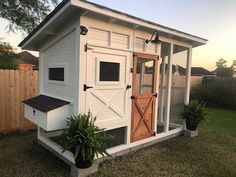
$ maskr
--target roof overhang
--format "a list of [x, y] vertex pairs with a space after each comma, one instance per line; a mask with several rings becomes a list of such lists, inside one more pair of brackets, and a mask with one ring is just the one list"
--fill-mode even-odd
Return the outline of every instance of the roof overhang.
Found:
[[180, 31], [149, 21], [118, 11], [90, 2], [82, 0], [64, 0], [33, 30], [19, 45], [19, 47], [29, 50], [39, 50], [41, 44], [42, 45], [44, 40], [48, 40], [52, 36], [56, 34], [60, 29], [62, 25], [65, 28], [70, 18], [71, 19], [78, 18], [78, 16], [89, 13], [90, 14], [94, 14], [94, 17], [104, 17], [110, 19], [110, 22], [114, 21], [122, 23], [122, 24], [130, 26], [134, 28], [140, 28], [146, 31], [150, 32], [157, 31], [160, 35], [175, 39], [184, 42], [188, 43], [195, 47], [206, 44], [207, 40], [203, 38], [196, 36]]

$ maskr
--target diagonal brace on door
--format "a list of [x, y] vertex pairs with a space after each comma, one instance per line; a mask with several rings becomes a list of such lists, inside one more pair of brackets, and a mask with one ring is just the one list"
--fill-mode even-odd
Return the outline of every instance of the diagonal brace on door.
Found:
[[135, 129], [133, 133], [133, 137], [139, 127], [142, 121], [143, 121], [147, 128], [149, 133], [151, 134], [154, 132], [151, 132], [151, 129], [145, 119], [145, 114], [149, 106], [153, 99], [152, 97], [151, 97], [147, 105], [147, 106], [143, 112], [136, 100], [134, 100], [134, 102], [136, 106], [141, 117], [138, 123], [138, 124]]

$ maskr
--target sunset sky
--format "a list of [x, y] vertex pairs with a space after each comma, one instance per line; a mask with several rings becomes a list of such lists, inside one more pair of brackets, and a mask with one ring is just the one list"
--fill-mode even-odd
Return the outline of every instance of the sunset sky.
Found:
[[[97, 0], [90, 0], [90, 1], [116, 9], [151, 21], [186, 32], [192, 34], [208, 39], [209, 41], [207, 45], [196, 48], [193, 51], [193, 66], [201, 66], [211, 70], [215, 70], [215, 63], [218, 59], [223, 58], [227, 60], [229, 65], [231, 65], [233, 59], [236, 59], [236, 46], [234, 43], [236, 40], [236, 0], [170, 0]], [[8, 23], [6, 20], [0, 19], [0, 38], [7, 42], [10, 42], [15, 48], [23, 38], [20, 33], [16, 34], [11, 33], [7, 33], [6, 27]]]

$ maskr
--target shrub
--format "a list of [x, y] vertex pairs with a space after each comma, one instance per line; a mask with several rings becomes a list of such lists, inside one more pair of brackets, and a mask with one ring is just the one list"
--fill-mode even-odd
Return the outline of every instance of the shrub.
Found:
[[93, 160], [95, 155], [98, 156], [100, 153], [102, 156], [109, 155], [106, 151], [106, 138], [105, 134], [104, 129], [101, 129], [95, 125], [95, 122], [96, 118], [93, 118], [90, 112], [87, 113], [89, 114], [80, 114], [77, 116], [73, 116], [68, 118], [67, 121], [67, 126], [68, 126], [64, 131], [63, 135], [65, 140], [63, 144], [63, 153], [66, 149], [67, 150], [73, 153], [75, 161], [76, 166], [82, 168], [86, 168], [92, 165]]
[[207, 114], [207, 111], [206, 104], [197, 100], [191, 100], [189, 104], [184, 106], [180, 114], [181, 118], [185, 120], [186, 122], [186, 128], [189, 130], [195, 131], [196, 130], [199, 123], [203, 120], [204, 120]]
[[202, 102], [204, 102], [209, 106], [219, 107], [224, 108], [228, 108], [235, 109], [236, 105], [236, 91], [235, 93], [236, 85], [236, 81], [235, 79], [215, 78], [206, 78], [208, 79], [204, 79], [203, 85], [200, 86], [192, 89], [191, 92], [191, 99], [196, 99]]

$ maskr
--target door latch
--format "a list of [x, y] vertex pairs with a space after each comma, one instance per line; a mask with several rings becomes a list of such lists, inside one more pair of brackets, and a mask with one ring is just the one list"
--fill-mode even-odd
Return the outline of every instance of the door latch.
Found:
[[130, 89], [131, 87], [131, 85], [127, 85], [126, 90]]
[[87, 43], [84, 47], [84, 51], [87, 52], [89, 50], [93, 50], [93, 48], [88, 47], [88, 45]]
[[89, 89], [94, 87], [88, 86], [85, 84], [83, 86], [83, 91], [87, 91], [85, 90]]
[[157, 93], [153, 95], [153, 96], [157, 97]]

